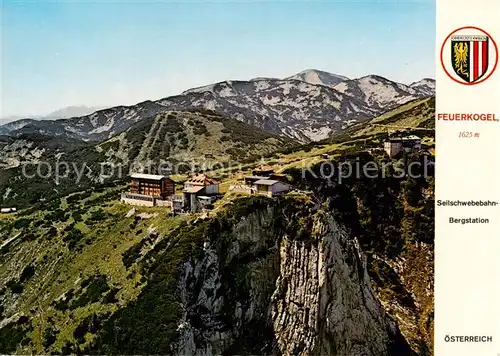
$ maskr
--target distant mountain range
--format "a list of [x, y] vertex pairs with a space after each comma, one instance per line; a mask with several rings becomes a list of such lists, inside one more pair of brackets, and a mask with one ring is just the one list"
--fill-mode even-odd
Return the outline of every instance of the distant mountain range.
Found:
[[90, 107], [82, 105], [83, 106], [69, 106], [55, 111], [47, 115], [45, 115], [44, 119], [59, 119], [77, 117], [81, 116], [88, 115], [96, 111], [104, 109], [104, 107]]
[[88, 115], [94, 112], [106, 108], [104, 107], [90, 107], [82, 105], [83, 106], [70, 106], [57, 110], [46, 115], [32, 115], [28, 117], [24, 116], [10, 116], [1, 118], [0, 121], [4, 124], [16, 121], [28, 119], [39, 120], [54, 120], [68, 118], [77, 117], [81, 116]]
[[155, 101], [148, 101], [129, 106], [121, 106], [96, 111], [89, 115], [66, 118], [74, 113], [88, 108], [84, 107], [67, 108], [53, 114], [61, 116], [60, 120], [45, 120], [23, 119], [0, 126], [0, 134], [15, 136], [23, 134], [39, 134], [60, 136], [88, 141], [102, 141], [126, 130], [140, 120], [154, 116], [159, 113], [173, 110], [200, 109], [209, 109], [221, 114], [258, 127], [270, 133], [289, 137], [304, 142], [316, 141], [326, 138], [352, 124], [376, 116], [412, 100], [434, 95], [436, 81], [427, 78], [409, 85], [394, 82], [380, 76], [372, 75], [354, 79], [322, 71], [310, 69], [284, 79], [268, 78], [257, 78], [247, 81], [226, 81], [188, 90], [180, 94]]

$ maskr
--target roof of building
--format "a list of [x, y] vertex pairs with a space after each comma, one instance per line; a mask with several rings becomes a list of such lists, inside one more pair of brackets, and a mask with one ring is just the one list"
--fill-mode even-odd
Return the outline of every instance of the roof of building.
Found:
[[269, 185], [269, 186], [273, 185], [277, 183], [280, 183], [289, 185], [290, 184], [286, 183], [276, 180], [266, 179], [262, 179], [255, 182], [254, 183], [254, 184], [259, 185]]
[[388, 140], [393, 142], [406, 141], [417, 141], [421, 140], [421, 138], [415, 135], [408, 135], [410, 136], [396, 137], [392, 137]]
[[191, 187], [185, 188], [184, 187], [183, 192], [188, 193], [196, 193], [204, 189], [204, 186], [195, 186]]
[[0, 211], [3, 212], [16, 212], [17, 209], [15, 208], [1, 208]]
[[215, 185], [220, 183], [214, 179], [210, 178], [205, 175], [201, 174], [201, 175], [194, 176], [188, 179], [185, 183], [197, 185]]
[[161, 175], [157, 175], [138, 173], [134, 173], [130, 175], [131, 178], [140, 179], [159, 180], [161, 180], [168, 177]]
[[418, 136], [414, 135], [408, 135], [410, 136], [403, 137], [403, 139], [410, 140], [420, 140], [422, 139]]

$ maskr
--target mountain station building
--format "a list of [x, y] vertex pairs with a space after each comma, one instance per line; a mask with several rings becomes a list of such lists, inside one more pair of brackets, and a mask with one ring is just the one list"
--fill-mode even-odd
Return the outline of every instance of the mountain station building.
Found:
[[422, 148], [421, 142], [421, 138], [415, 135], [409, 135], [411, 136], [397, 137], [393, 137], [384, 142], [384, 149], [389, 157], [393, 157], [397, 155], [404, 150], [405, 152], [409, 152], [413, 150], [420, 149]]
[[282, 176], [278, 176], [280, 180], [268, 177], [262, 176], [255, 176], [253, 175], [244, 177], [243, 185], [236, 185], [231, 187], [230, 190], [236, 192], [240, 192], [250, 194], [257, 194], [266, 196], [271, 197], [283, 194], [292, 190], [293, 186], [285, 181], [286, 177]]
[[291, 190], [293, 188], [290, 184], [276, 180], [270, 179], [262, 179], [254, 182], [253, 185], [257, 194], [264, 195], [270, 197], [280, 195], [285, 193]]
[[194, 212], [200, 211], [207, 207], [216, 199], [219, 194], [219, 182], [214, 179], [210, 178], [203, 174], [197, 175], [190, 178], [185, 182], [183, 191], [184, 197], [184, 208], [189, 211]]
[[169, 177], [161, 175], [155, 175], [139, 173], [135, 173], [130, 176], [131, 180], [130, 192], [122, 194], [121, 201], [128, 204], [147, 206], [162, 206], [167, 205], [168, 198], [175, 193], [175, 182]]

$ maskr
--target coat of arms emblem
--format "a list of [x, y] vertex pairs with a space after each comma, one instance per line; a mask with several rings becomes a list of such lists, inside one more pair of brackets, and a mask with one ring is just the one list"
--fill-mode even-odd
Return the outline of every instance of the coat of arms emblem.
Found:
[[467, 85], [472, 85], [480, 83], [489, 78], [496, 68], [498, 60], [498, 50], [495, 42], [488, 33], [481, 29], [474, 27], [464, 27], [454, 31], [447, 37], [442, 46], [441, 53], [441, 61], [444, 69], [447, 75], [456, 82]]
[[475, 82], [482, 78], [487, 71], [488, 67], [489, 39], [487, 36], [451, 36], [451, 59], [453, 68], [456, 74], [465, 81], [470, 83]]

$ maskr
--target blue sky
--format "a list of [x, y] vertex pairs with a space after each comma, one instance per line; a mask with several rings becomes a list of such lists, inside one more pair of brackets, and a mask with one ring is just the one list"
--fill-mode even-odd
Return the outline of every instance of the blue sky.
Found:
[[44, 114], [66, 106], [75, 105], [97, 106], [128, 105], [149, 99], [153, 100], [176, 94], [189, 88], [227, 79], [248, 79], [261, 76], [286, 77], [308, 68], [319, 69], [351, 77], [375, 74], [406, 83], [426, 77], [434, 77], [435, 1], [354, 1], [304, 2], [265, 1], [155, 2], [109, 1], [19, 2], [3, 0], [2, 16], [2, 116]]

